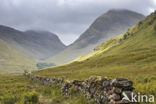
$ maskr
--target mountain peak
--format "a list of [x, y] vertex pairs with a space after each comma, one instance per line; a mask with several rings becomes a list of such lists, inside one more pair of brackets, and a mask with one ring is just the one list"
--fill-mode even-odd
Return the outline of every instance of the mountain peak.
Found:
[[127, 9], [110, 9], [110, 11], [109, 9], [107, 13], [110, 12], [135, 12]]
[[139, 17], [137, 18], [142, 17], [144, 17], [144, 15], [136, 12], [134, 11], [133, 11], [126, 9], [111, 9], [109, 10], [105, 13], [100, 16], [99, 18], [102, 17], [107, 16], [111, 16], [109, 17], [113, 16], [122, 15], [120, 16], [125, 15], [133, 15], [134, 16], [135, 15]]
[[15, 29], [7, 26], [1, 25], [0, 26], [0, 31], [3, 32], [10, 32], [17, 31]]
[[24, 32], [31, 33], [51, 33], [51, 32], [44, 30], [36, 30], [30, 29], [32, 30], [27, 30]]
[[[130, 51], [128, 52], [136, 50], [139, 48], [145, 49], [154, 48], [156, 45], [155, 46], [156, 40], [156, 35], [155, 37], [156, 27], [156, 12], [154, 12], [152, 13], [143, 20], [139, 22], [135, 25], [127, 30], [127, 32], [126, 32], [122, 35], [118, 37], [113, 38], [96, 47], [95, 50], [109, 51], [111, 54], [111, 51], [116, 53], [119, 52], [119, 53], [127, 51]], [[122, 48], [125, 47], [127, 48]], [[117, 51], [114, 51], [115, 50]]]
[[42, 35], [46, 34], [47, 35], [52, 36], [56, 38], [57, 38], [59, 37], [55, 34], [51, 32], [44, 30], [26, 30], [25, 33], [29, 34]]
[[[62, 52], [51, 58], [50, 60], [56, 64], [65, 63], [70, 61], [81, 55], [90, 53], [91, 51], [92, 53], [93, 48], [99, 44], [103, 43], [106, 40], [112, 37], [122, 34], [129, 28], [134, 25], [139, 21], [145, 18], [144, 17], [144, 16], [138, 13], [137, 13], [127, 10], [126, 10], [113, 9], [109, 11], [102, 15], [94, 21], [88, 29], [72, 44]], [[60, 59], [65, 59], [63, 60], [58, 60]]]
[[61, 41], [58, 37], [58, 36], [52, 33], [47, 31], [37, 30], [28, 30], [24, 32], [14, 29], [10, 27], [0, 25], [0, 39], [4, 40], [12, 47], [17, 50], [19, 50], [19, 52], [32, 59], [37, 61], [41, 59], [45, 59], [52, 56], [65, 49], [66, 47]]
[[132, 12], [130, 10], [126, 9], [110, 9], [110, 11], [109, 9], [107, 13], [110, 12], [126, 12], [124, 11], [128, 12]]

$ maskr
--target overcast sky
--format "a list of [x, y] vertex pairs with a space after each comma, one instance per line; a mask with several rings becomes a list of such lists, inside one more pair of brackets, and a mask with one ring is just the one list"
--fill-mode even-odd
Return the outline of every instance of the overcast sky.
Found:
[[0, 24], [10, 26], [20, 30], [37, 29], [47, 30], [57, 34], [62, 41], [67, 45], [71, 43], [81, 35], [97, 17], [104, 13], [110, 9], [118, 8], [123, 9], [127, 9], [131, 10], [147, 15], [152, 12], [156, 9], [156, 0], [0, 0]]

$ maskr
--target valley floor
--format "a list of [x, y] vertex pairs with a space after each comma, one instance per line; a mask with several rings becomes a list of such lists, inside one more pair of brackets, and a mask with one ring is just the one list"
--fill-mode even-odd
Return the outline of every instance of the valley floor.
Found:
[[40, 84], [32, 82], [30, 79], [25, 76], [21, 75], [8, 75], [2, 76], [1, 74], [0, 79], [0, 104], [86, 104], [85, 98], [82, 96], [76, 96], [78, 95], [73, 96], [69, 96], [63, 97], [61, 94], [61, 93], [60, 89], [54, 88], [52, 88], [48, 86], [44, 86]]
[[[81, 62], [74, 62], [74, 63], [63, 66], [56, 67], [43, 70], [33, 73], [33, 74], [41, 76], [50, 77], [56, 76], [57, 77], [64, 77], [67, 79], [72, 80], [76, 79], [83, 80], [88, 78], [91, 76], [100, 76], [110, 78], [110, 79], [119, 77], [122, 78], [126, 78], [133, 81], [134, 83], [135, 91], [142, 93], [140, 94], [154, 95], [156, 98], [156, 51], [155, 47], [154, 49], [144, 49], [133, 52], [120, 55], [108, 56], [98, 56], [92, 59], [93, 60], [88, 60]], [[87, 103], [86, 98], [82, 96], [76, 94], [68, 96], [62, 96], [60, 88], [52, 88], [48, 86], [44, 86], [40, 84], [33, 82], [28, 78], [22, 75], [0, 75], [0, 104], [95, 104], [93, 103]], [[149, 103], [144, 103], [147, 104]]]
[[142, 93], [140, 94], [154, 95], [156, 98], [156, 49], [154, 48], [152, 49], [141, 49], [137, 50], [127, 53], [119, 55], [98, 56], [91, 58], [93, 59], [77, 62], [73, 62], [73, 63], [62, 66], [51, 68], [50, 68], [33, 73], [36, 75], [48, 77], [56, 76], [57, 77], [64, 77], [70, 80], [78, 79], [79, 81], [80, 79], [83, 80], [88, 78], [91, 76], [99, 76], [106, 77], [111, 79], [119, 77], [122, 78], [126, 78], [133, 81], [134, 83], [135, 91]]
[[[22, 75], [11, 75], [7, 76], [0, 76], [0, 104], [94, 104], [92, 101], [88, 102], [86, 100], [85, 96], [78, 94], [74, 94], [67, 96], [62, 96], [60, 88], [55, 87], [53, 88], [49, 86], [39, 84], [32, 81], [27, 77]], [[135, 87], [137, 91], [151, 95], [152, 93], [155, 97], [156, 95], [156, 87], [155, 82], [156, 84], [156, 79], [155, 75], [150, 77], [138, 80], [135, 81]], [[143, 104], [155, 104], [153, 103], [140, 103]]]

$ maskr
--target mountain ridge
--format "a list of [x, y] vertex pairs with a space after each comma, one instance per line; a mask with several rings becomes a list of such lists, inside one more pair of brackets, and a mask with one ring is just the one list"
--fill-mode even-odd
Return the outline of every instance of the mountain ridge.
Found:
[[[138, 49], [136, 47], [138, 47], [144, 49], [148, 49], [156, 47], [154, 43], [155, 43], [155, 38], [154, 34], [156, 34], [156, 25], [154, 21], [156, 20], [156, 12], [155, 12], [150, 15], [144, 20], [139, 22], [134, 26], [133, 26], [127, 30], [124, 34], [110, 39], [94, 48], [94, 52], [85, 56], [85, 55], [76, 59], [75, 61], [81, 61], [93, 56], [94, 55], [105, 53], [110, 55], [113, 54], [126, 53], [124, 52], [131, 51], [129, 52], [134, 51]], [[128, 46], [122, 46], [124, 42], [128, 40], [129, 38], [131, 39], [129, 43], [130, 44], [124, 44]], [[143, 32], [139, 34], [139, 32], [143, 30], [144, 28], [144, 32]], [[127, 48], [127, 47], [131, 47], [132, 48]], [[153, 45], [151, 44], [153, 41]], [[120, 49], [116, 49], [116, 47], [118, 48]], [[149, 29], [150, 33], [148, 31]], [[136, 36], [134, 35], [137, 34]], [[135, 39], [137, 38], [138, 40]], [[146, 28], [146, 32], [145, 30]], [[150, 42], [149, 40], [150, 38]], [[137, 46], [135, 47], [133, 46]], [[142, 38], [139, 38], [140, 37]], [[147, 44], [144, 44], [145, 43]]]
[[[25, 71], [23, 70], [33, 71], [37, 69], [37, 65], [41, 62], [47, 58], [52, 56], [66, 48], [66, 47], [55, 34], [46, 31], [36, 30], [20, 31], [8, 26], [0, 25], [0, 71], [1, 73], [0, 74], [15, 74], [22, 73]], [[54, 65], [51, 63], [49, 63], [49, 65]]]
[[126, 31], [129, 27], [137, 23], [138, 21], [143, 19], [144, 17], [144, 16], [138, 13], [132, 11], [126, 10], [110, 10], [102, 15], [96, 19], [86, 31], [72, 44], [66, 48], [66, 49], [55, 56], [47, 60], [48, 62], [52, 62], [58, 65], [61, 64], [63, 64], [69, 62], [79, 56], [82, 55], [90, 53], [94, 47], [103, 42], [107, 39], [111, 38], [111, 37], [119, 35]]
[[26, 57], [12, 48], [3, 40], [0, 39], [0, 72], [1, 72], [0, 74], [13, 74], [22, 73], [26, 70], [29, 71], [33, 71], [37, 69], [36, 67], [36, 63], [28, 58], [29, 57]]
[[56, 35], [50, 32], [46, 31], [32, 30], [28, 30], [24, 32], [17, 30], [13, 28], [1, 25], [0, 28], [0, 34], [1, 32], [0, 38], [4, 40], [13, 47], [30, 58], [36, 61], [43, 60], [56, 54], [65, 49], [66, 47]]
[[[95, 76], [114, 77], [123, 77], [131, 79], [138, 85], [137, 88], [140, 89], [140, 85], [144, 85], [145, 87], [149, 87], [144, 83], [143, 82], [148, 78], [153, 78], [156, 74], [155, 67], [156, 69], [156, 10], [155, 12], [148, 16], [143, 20], [139, 22], [126, 31], [123, 35], [116, 37], [113, 38], [108, 40], [102, 44], [96, 47], [94, 53], [92, 53], [87, 56], [82, 57], [70, 63], [56, 67], [52, 68], [47, 68], [43, 70], [38, 71], [33, 74], [37, 75], [46, 76], [46, 77], [53, 76], [61, 76], [66, 77], [69, 79], [85, 79], [89, 77], [90, 76]], [[151, 91], [155, 91], [155, 87], [153, 86]], [[151, 82], [156, 80], [150, 80], [152, 81], [147, 84], [151, 84], [153, 83]]]

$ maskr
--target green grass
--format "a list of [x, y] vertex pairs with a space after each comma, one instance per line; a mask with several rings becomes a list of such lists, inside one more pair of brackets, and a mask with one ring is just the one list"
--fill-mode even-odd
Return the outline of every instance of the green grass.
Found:
[[80, 57], [71, 63], [64, 65], [52, 68], [48, 68], [34, 73], [36, 75], [44, 76], [48, 77], [55, 76], [60, 77], [64, 77], [71, 80], [76, 79], [86, 79], [91, 76], [101, 76], [110, 78], [123, 77], [133, 81], [134, 82], [134, 86], [138, 92], [149, 94], [154, 94], [156, 97], [156, 27], [156, 13], [153, 13], [144, 20], [139, 22], [139, 23], [129, 29], [129, 30], [119, 37], [114, 38], [109, 40], [105, 42], [101, 45], [95, 48], [95, 52], [92, 53], [88, 55]]
[[30, 80], [23, 76], [0, 76], [0, 104], [25, 104], [23, 103], [28, 104], [37, 104], [38, 102], [38, 95], [35, 90], [30, 89], [26, 86], [30, 85]]
[[25, 71], [23, 70], [29, 70], [29, 71], [37, 69], [35, 65], [36, 63], [33, 61], [29, 59], [23, 55], [19, 53], [14, 49], [9, 47], [9, 44], [6, 43], [2, 40], [0, 40], [0, 74], [16, 73], [21, 73]]
[[40, 103], [49, 104], [85, 104], [86, 102], [86, 100], [84, 96], [76, 95], [62, 96], [61, 91], [59, 87], [53, 87], [53, 88], [49, 86], [43, 86], [42, 84], [36, 83], [32, 81], [28, 78], [22, 75], [13, 75], [7, 76], [9, 75], [2, 76], [1, 74], [0, 79], [0, 104], [36, 104]]
[[[137, 89], [135, 90], [143, 93], [154, 94], [155, 94], [156, 97], [156, 55], [156, 49], [150, 50], [145, 49], [147, 50], [143, 50], [125, 54], [121, 55], [117, 55], [98, 58], [93, 60], [83, 61], [85, 62], [77, 62], [64, 66], [62, 66], [54, 68], [51, 69], [51, 68], [34, 73], [41, 76], [45, 76], [49, 77], [54, 76], [61, 77], [65, 77], [71, 80], [76, 79], [82, 79], [80, 80], [86, 79], [91, 76], [101, 76], [111, 78], [122, 77], [127, 78], [133, 81], [134, 83], [134, 87]], [[148, 79], [150, 81], [145, 81]]]
[[[119, 37], [111, 39], [99, 46], [95, 48], [95, 52], [89, 55], [81, 57], [73, 61], [72, 63], [56, 67], [44, 69], [33, 73], [33, 74], [48, 77], [56, 76], [57, 77], [64, 77], [70, 80], [78, 79], [82, 80], [86, 79], [91, 76], [102, 76], [108, 78], [112, 78], [123, 77], [133, 81], [134, 83], [135, 91], [139, 92], [143, 94], [147, 94], [156, 96], [156, 28], [155, 30], [156, 24], [156, 14], [149, 15], [147, 18], [128, 30], [126, 33]], [[0, 76], [0, 104], [24, 104], [25, 101], [28, 104], [35, 104], [36, 102], [40, 102], [50, 104], [50, 103], [59, 104], [87, 104], [84, 96], [79, 94], [74, 93], [74, 89], [69, 96], [62, 96], [61, 93], [60, 88], [55, 87], [53, 88], [39, 84], [33, 82], [27, 78], [23, 76]], [[26, 86], [35, 86], [35, 88], [31, 89]]]

